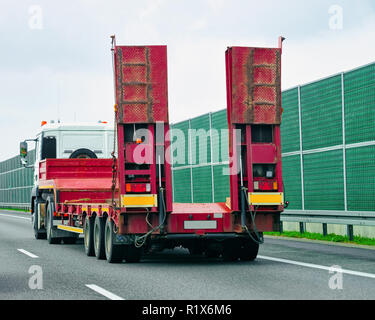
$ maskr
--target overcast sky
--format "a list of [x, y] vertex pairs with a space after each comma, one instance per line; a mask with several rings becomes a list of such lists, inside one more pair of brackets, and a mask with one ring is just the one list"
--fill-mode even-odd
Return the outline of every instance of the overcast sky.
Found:
[[0, 0], [0, 25], [1, 29], [0, 74], [0, 162], [18, 153], [19, 141], [33, 137], [40, 128], [40, 120], [84, 121], [113, 120], [113, 89], [110, 44], [110, 34], [116, 34], [118, 45], [164, 44], [168, 46], [169, 113], [171, 122], [176, 122], [197, 116], [201, 114], [226, 108], [225, 69], [225, 47], [234, 45], [249, 46], [277, 47], [278, 36], [283, 35], [286, 39], [283, 52], [282, 81], [283, 90], [375, 61], [375, 1], [371, 0], [316, 0], [307, 2], [299, 0], [260, 0], [235, 1], [213, 0], [188, 1], [178, 0], [121, 0], [66, 0], [62, 1], [52, 0]]

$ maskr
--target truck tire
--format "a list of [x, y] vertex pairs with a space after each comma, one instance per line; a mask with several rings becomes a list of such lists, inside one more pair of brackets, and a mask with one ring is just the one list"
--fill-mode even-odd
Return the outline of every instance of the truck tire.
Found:
[[53, 215], [55, 208], [54, 201], [52, 197], [48, 197], [47, 200], [47, 207], [46, 216], [47, 214], [46, 221], [46, 227], [47, 239], [50, 245], [51, 244], [60, 244], [61, 242], [61, 238], [55, 237], [54, 238], [53, 231]]
[[88, 149], [82, 148], [73, 152], [70, 156], [71, 159], [95, 159], [97, 158], [96, 154], [92, 151]]
[[140, 261], [142, 254], [142, 248], [138, 248], [133, 244], [129, 245], [126, 245], [125, 248], [125, 261], [128, 263], [136, 263]]
[[87, 256], [95, 256], [94, 245], [94, 221], [95, 217], [87, 217], [86, 215], [84, 226], [84, 243], [85, 251]]
[[109, 263], [119, 263], [123, 261], [125, 257], [125, 245], [114, 244], [113, 239], [115, 235], [115, 233], [113, 229], [113, 222], [110, 218], [106, 219], [105, 232], [105, 252], [106, 258]]
[[223, 252], [222, 257], [223, 255], [223, 260], [228, 262], [231, 261], [236, 261], [238, 260], [240, 255], [239, 251], [240, 247], [240, 242], [236, 239], [227, 239], [229, 240], [225, 240], [223, 244]]
[[240, 251], [240, 257], [241, 261], [251, 261], [255, 260], [258, 254], [259, 248], [259, 244], [250, 239], [247, 240], [242, 243], [242, 245]]
[[38, 207], [38, 203], [36, 199], [34, 199], [34, 210], [32, 219], [34, 235], [35, 239], [46, 239], [47, 235], [46, 236], [46, 231], [42, 229], [38, 229], [39, 216]]
[[98, 216], [95, 217], [94, 230], [94, 249], [95, 255], [97, 259], [104, 259], [106, 258], [105, 253], [105, 239], [104, 241], [105, 233], [105, 225], [104, 218], [102, 218]]

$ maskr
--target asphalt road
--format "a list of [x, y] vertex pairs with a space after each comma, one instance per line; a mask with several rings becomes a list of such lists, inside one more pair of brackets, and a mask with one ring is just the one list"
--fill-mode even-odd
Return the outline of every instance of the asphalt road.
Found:
[[[306, 299], [375, 299], [375, 250], [363, 249], [267, 238], [261, 247], [257, 260], [252, 262], [224, 262], [219, 259], [191, 256], [186, 249], [175, 249], [144, 257], [140, 264], [112, 264], [85, 255], [82, 238], [76, 245], [49, 245], [46, 240], [34, 240], [29, 214], [6, 211], [0, 211], [0, 300], [17, 299], [66, 299], [70, 300], [89, 299], [163, 300], [201, 300]], [[330, 271], [331, 266], [339, 266], [343, 272]], [[41, 288], [34, 288], [35, 283]]]

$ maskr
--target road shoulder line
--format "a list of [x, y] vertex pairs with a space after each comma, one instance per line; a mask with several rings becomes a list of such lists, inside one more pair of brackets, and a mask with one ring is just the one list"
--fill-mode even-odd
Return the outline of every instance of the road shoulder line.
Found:
[[258, 255], [259, 260], [260, 259], [289, 264], [301, 266], [305, 267], [318, 269], [325, 270], [330, 272], [334, 272], [346, 274], [357, 276], [365, 277], [373, 279], [375, 279], [375, 274], [368, 273], [350, 270], [345, 269], [337, 268], [337, 266], [328, 267], [326, 266], [296, 261], [286, 259], [278, 258], [271, 257]]

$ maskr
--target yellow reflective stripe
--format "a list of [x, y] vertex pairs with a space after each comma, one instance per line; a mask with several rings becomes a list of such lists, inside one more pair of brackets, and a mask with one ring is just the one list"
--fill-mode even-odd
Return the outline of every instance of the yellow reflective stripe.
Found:
[[284, 204], [283, 193], [249, 193], [249, 204], [252, 205], [282, 205]]
[[101, 211], [103, 213], [107, 213], [108, 215], [109, 211], [109, 208], [102, 208]]
[[39, 186], [39, 189], [54, 189], [54, 186], [48, 185], [50, 186]]
[[65, 231], [68, 231], [76, 233], [81, 233], [81, 234], [83, 233], [83, 229], [81, 228], [74, 227], [62, 225], [58, 225], [57, 228]]
[[147, 195], [143, 194], [144, 195], [121, 195], [121, 203], [122, 207], [156, 207], [157, 205], [157, 195], [155, 194], [151, 195]]

